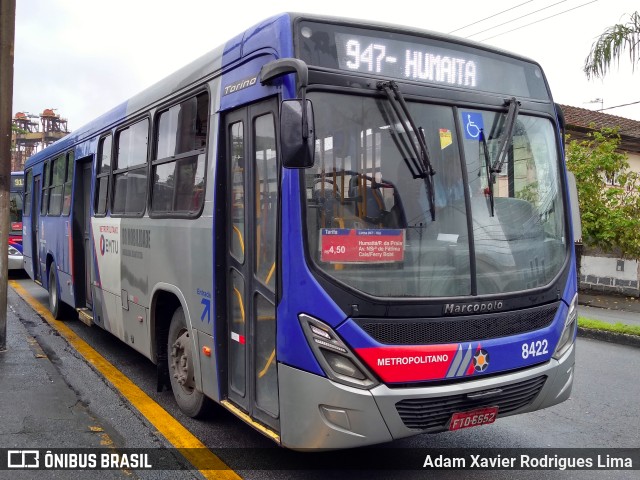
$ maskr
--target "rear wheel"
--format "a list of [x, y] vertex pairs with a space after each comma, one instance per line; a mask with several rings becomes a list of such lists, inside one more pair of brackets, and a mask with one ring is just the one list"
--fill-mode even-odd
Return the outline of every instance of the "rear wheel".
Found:
[[167, 353], [169, 375], [172, 389], [177, 403], [181, 411], [187, 415], [195, 418], [201, 416], [205, 411], [209, 404], [207, 397], [201, 392], [197, 391], [195, 387], [193, 341], [187, 328], [184, 312], [181, 306], [173, 314], [168, 334]]
[[48, 289], [49, 295], [49, 309], [52, 315], [56, 319], [60, 319], [62, 316], [62, 311], [59, 293], [58, 285], [58, 281], [57, 270], [55, 262], [52, 262], [50, 266], [49, 275]]

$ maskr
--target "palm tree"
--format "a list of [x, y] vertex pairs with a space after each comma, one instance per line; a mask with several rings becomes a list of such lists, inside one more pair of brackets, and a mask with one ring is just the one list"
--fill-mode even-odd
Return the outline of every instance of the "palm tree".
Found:
[[629, 56], [632, 66], [635, 71], [635, 64], [640, 62], [640, 12], [635, 12], [630, 15], [630, 21], [624, 24], [617, 24], [607, 28], [593, 44], [589, 56], [585, 59], [584, 71], [588, 78], [597, 77], [603, 77], [610, 68], [612, 61], [618, 63], [622, 54], [625, 49], [629, 49]]

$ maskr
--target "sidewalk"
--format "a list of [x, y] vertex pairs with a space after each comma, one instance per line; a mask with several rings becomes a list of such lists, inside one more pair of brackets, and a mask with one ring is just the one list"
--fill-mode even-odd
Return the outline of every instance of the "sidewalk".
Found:
[[[0, 434], [0, 448], [14, 449], [55, 448], [102, 448], [113, 443], [104, 429], [66, 382], [49, 357], [19, 319], [11, 302], [7, 312], [7, 349], [0, 353]], [[87, 478], [87, 472], [60, 471], [56, 472], [11, 470], [11, 478], [51, 478], [52, 474], [67, 478]], [[133, 477], [122, 470], [91, 472], [97, 478], [120, 479]], [[0, 457], [0, 465], [7, 466], [8, 459]]]
[[[69, 347], [67, 342], [59, 335], [22, 300], [13, 289], [8, 288], [6, 351], [0, 351], [0, 454], [0, 478], [25, 479], [37, 478], [75, 480], [94, 479], [184, 479], [203, 478], [196, 472], [185, 470], [129, 470], [125, 469], [103, 470], [41, 470], [45, 464], [44, 451], [67, 448], [71, 452], [80, 452], [89, 449], [118, 453], [127, 448], [152, 449], [169, 446], [96, 372]], [[9, 458], [7, 449], [19, 450], [41, 449], [39, 455], [40, 470], [14, 468], [7, 470]], [[13, 455], [12, 462], [21, 457]], [[35, 462], [32, 454], [28, 462]]]
[[640, 299], [635, 297], [602, 293], [591, 290], [580, 290], [578, 297], [579, 305], [617, 310], [639, 313], [640, 315]]

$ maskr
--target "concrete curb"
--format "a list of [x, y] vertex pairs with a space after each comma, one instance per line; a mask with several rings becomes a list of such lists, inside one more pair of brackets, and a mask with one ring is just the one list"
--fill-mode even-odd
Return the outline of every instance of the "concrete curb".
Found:
[[640, 348], [640, 336], [631, 335], [614, 332], [609, 331], [578, 327], [578, 336], [603, 341], [625, 345]]

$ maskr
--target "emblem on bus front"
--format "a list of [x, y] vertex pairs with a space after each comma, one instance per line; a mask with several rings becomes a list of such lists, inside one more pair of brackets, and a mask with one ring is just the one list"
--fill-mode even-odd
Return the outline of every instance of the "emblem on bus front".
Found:
[[502, 310], [503, 306], [503, 301], [490, 301], [488, 302], [482, 302], [462, 304], [456, 304], [450, 303], [443, 306], [443, 315], [452, 315], [493, 312]]
[[483, 349], [479, 349], [473, 357], [473, 364], [475, 372], [484, 372], [488, 368], [489, 364], [489, 353]]

